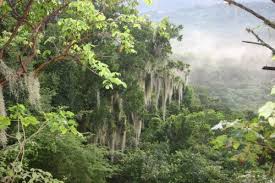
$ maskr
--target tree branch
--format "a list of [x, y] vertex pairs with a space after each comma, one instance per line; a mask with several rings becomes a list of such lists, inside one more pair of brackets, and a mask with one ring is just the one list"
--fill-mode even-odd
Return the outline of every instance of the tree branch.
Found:
[[21, 26], [25, 21], [24, 21], [27, 17], [31, 9], [33, 2], [33, 0], [30, 0], [26, 6], [26, 7], [22, 16], [18, 19], [14, 29], [12, 33], [12, 34], [8, 40], [2, 47], [1, 49], [0, 47], [0, 58], [2, 58], [3, 53], [4, 49], [8, 46], [15, 37], [17, 35], [18, 31]]
[[253, 44], [263, 46], [265, 46], [261, 43], [249, 41], [241, 41], [244, 43]]
[[[237, 2], [233, 0], [223, 0], [226, 2], [230, 4], [230, 5], [233, 4], [235, 6], [240, 8], [253, 15], [264, 22], [267, 25], [274, 29], [275, 29], [275, 22], [274, 22], [263, 16], [251, 9], [245, 6], [244, 5]], [[274, 2], [275, 2], [275, 0], [271, 0]]]
[[47, 61], [37, 67], [34, 71], [34, 76], [37, 77], [42, 71], [44, 69], [50, 64], [56, 62], [63, 60], [68, 56], [69, 56], [69, 52], [71, 48], [75, 43], [72, 43], [68, 45], [60, 55], [53, 57]]
[[242, 42], [246, 43], [258, 45], [263, 46], [271, 50], [273, 55], [275, 55], [275, 48], [274, 48], [263, 40], [264, 39], [261, 39], [259, 35], [255, 33], [252, 29], [246, 28], [248, 29], [246, 29], [248, 33], [250, 33], [256, 38], [258, 42], [244, 41]]

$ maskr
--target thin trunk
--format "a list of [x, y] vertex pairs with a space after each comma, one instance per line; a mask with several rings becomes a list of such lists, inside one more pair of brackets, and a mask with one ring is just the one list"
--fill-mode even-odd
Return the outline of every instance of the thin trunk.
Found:
[[101, 101], [100, 98], [101, 100], [100, 95], [100, 90], [97, 90], [97, 107], [99, 110], [101, 103]]
[[112, 163], [114, 160], [114, 156], [116, 144], [116, 139], [117, 135], [116, 134], [116, 130], [114, 130], [112, 134], [111, 147], [111, 159]]
[[142, 128], [142, 122], [143, 121], [139, 120], [137, 122], [137, 128], [136, 141], [136, 146], [138, 146], [140, 141], [141, 132]]
[[126, 129], [127, 122], [125, 118], [123, 130], [122, 142], [121, 147], [121, 151], [124, 152], [125, 150], [126, 145], [127, 131], [127, 127]]
[[135, 135], [135, 142], [136, 148], [139, 144], [140, 138], [142, 126], [142, 121], [138, 119], [138, 116], [134, 113], [132, 112], [131, 114], [134, 127]]
[[270, 176], [273, 176], [274, 174], [275, 161], [274, 159], [270, 170]]

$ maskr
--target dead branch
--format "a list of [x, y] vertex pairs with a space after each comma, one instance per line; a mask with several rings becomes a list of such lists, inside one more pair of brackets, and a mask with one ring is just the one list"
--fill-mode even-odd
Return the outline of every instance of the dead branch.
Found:
[[241, 41], [244, 43], [253, 44], [263, 46], [263, 44], [261, 43], [249, 41]]
[[246, 28], [247, 32], [252, 34], [257, 40], [257, 42], [247, 41], [242, 41], [245, 43], [258, 45], [263, 46], [271, 50], [273, 55], [275, 54], [275, 48], [273, 48], [270, 44], [266, 43], [263, 39], [261, 39], [259, 35], [255, 33], [252, 29], [247, 28], [247, 30]]
[[[251, 9], [245, 6], [244, 5], [237, 2], [233, 0], [223, 0], [226, 2], [231, 5], [231, 4], [244, 10], [249, 13], [253, 15], [264, 22], [267, 25], [274, 29], [275, 29], [275, 22], [274, 22], [263, 16]], [[275, 2], [275, 0], [271, 0], [274, 2]]]
[[[265, 66], [261, 69], [266, 70], [268, 70], [275, 71], [275, 67], [267, 66]], [[275, 151], [274, 150], [274, 152], [275, 152]]]

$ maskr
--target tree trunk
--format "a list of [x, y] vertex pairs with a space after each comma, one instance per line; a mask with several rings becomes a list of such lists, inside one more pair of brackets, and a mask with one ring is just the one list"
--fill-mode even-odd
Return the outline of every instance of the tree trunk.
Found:
[[126, 143], [127, 133], [127, 129], [126, 124], [127, 126], [127, 121], [125, 118], [123, 130], [123, 134], [121, 146], [121, 151], [124, 152], [125, 151]]
[[111, 159], [112, 163], [114, 160], [114, 156], [116, 144], [116, 140], [117, 134], [116, 136], [116, 131], [115, 129], [112, 133], [111, 148]]

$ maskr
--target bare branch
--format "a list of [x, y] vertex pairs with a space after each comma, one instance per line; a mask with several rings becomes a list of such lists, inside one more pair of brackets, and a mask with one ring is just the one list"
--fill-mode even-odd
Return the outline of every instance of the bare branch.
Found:
[[[261, 69], [266, 70], [268, 70], [275, 71], [275, 67], [267, 66], [265, 66]], [[274, 150], [274, 152], [275, 152], [275, 151]]]
[[[251, 9], [245, 6], [244, 5], [237, 2], [233, 0], [223, 0], [228, 3], [240, 8], [253, 15], [264, 22], [267, 25], [274, 29], [275, 29], [275, 22], [274, 22], [263, 16]], [[275, 0], [271, 0], [274, 2], [275, 2]]]
[[245, 41], [242, 42], [252, 44], [263, 46], [271, 50], [273, 55], [275, 54], [275, 48], [273, 48], [270, 44], [266, 43], [263, 39], [261, 39], [259, 35], [255, 33], [252, 29], [247, 28], [247, 30], [246, 28], [247, 32], [252, 34], [257, 40], [257, 42]]
[[261, 43], [249, 41], [241, 41], [244, 43], [253, 44], [263, 46], [265, 46]]

